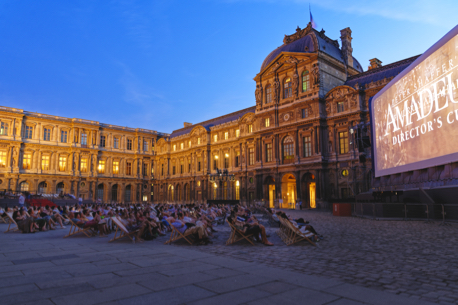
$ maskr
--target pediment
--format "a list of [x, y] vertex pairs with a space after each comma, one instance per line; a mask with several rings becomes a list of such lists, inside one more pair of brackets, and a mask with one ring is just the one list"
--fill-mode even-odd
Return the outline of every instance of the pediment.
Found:
[[275, 72], [279, 70], [283, 70], [294, 67], [298, 64], [309, 60], [317, 54], [313, 53], [291, 52], [282, 52], [262, 71], [258, 75], [258, 76], [270, 74]]

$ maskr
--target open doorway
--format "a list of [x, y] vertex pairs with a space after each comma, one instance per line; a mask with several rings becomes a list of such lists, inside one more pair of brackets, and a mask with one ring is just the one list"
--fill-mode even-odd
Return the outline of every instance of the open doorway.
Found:
[[282, 181], [282, 202], [278, 205], [280, 205], [280, 208], [290, 208], [294, 209], [297, 196], [296, 191], [296, 180], [293, 174], [287, 174], [283, 176]]

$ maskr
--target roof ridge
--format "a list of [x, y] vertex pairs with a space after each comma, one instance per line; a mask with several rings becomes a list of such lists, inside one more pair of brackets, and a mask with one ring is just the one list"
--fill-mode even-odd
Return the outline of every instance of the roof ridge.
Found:
[[368, 70], [364, 72], [348, 77], [346, 82], [360, 77], [369, 75], [375, 73], [377, 73], [383, 70], [387, 69], [400, 65], [404, 64], [408, 62], [412, 62], [420, 56], [422, 55], [420, 54], [415, 56], [414, 56], [395, 62], [391, 63], [387, 65], [383, 66], [373, 69]]

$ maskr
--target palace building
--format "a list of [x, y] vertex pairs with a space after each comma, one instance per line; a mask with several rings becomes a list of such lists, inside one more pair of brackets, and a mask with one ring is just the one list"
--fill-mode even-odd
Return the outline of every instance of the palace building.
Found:
[[[295, 33], [284, 37], [283, 44], [268, 55], [255, 78], [255, 102], [251, 107], [197, 124], [184, 123], [184, 127], [167, 134], [141, 129], [133, 129], [78, 119], [71, 119], [29, 112], [7, 107], [0, 107], [0, 188], [41, 193], [69, 193], [89, 199], [124, 202], [141, 201], [188, 203], [205, 201], [210, 199], [239, 200], [243, 203], [263, 200], [274, 206], [288, 207], [298, 201], [302, 201], [304, 207], [326, 207], [331, 200], [350, 198], [370, 189], [372, 176], [369, 99], [418, 57], [414, 57], [384, 66], [374, 57], [366, 73], [353, 55], [351, 31], [348, 27], [341, 31], [342, 46], [322, 31], [314, 30], [310, 23], [303, 29], [297, 28]], [[228, 174], [214, 180], [218, 170], [227, 170]]]

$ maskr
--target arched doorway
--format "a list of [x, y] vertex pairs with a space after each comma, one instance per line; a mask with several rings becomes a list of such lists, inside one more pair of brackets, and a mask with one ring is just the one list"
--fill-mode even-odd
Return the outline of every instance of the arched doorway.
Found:
[[60, 195], [64, 193], [64, 188], [65, 186], [63, 182], [61, 182], [57, 184], [56, 191], [58, 195]]
[[302, 207], [305, 208], [316, 208], [316, 184], [315, 177], [316, 176], [311, 173], [307, 173], [303, 175], [301, 183], [302, 183], [301, 187], [302, 191]]
[[131, 185], [127, 185], [125, 189], [125, 196], [124, 201], [127, 202], [131, 202]]
[[118, 198], [118, 186], [119, 185], [115, 184], [112, 186], [111, 197], [112, 201], [113, 201], [117, 202]]
[[282, 179], [282, 201], [283, 201], [280, 205], [281, 208], [295, 208], [295, 202], [297, 197], [296, 190], [296, 180], [293, 174], [285, 174]]
[[29, 186], [28, 182], [24, 181], [19, 184], [19, 188], [21, 192], [28, 192], [29, 190]]
[[264, 188], [265, 192], [264, 199], [265, 197], [268, 201], [270, 209], [275, 207], [276, 192], [275, 191], [275, 181], [273, 177], [272, 176], [269, 176], [265, 179], [264, 184]]
[[189, 184], [185, 184], [184, 188], [185, 200], [186, 201], [188, 201], [189, 203], [190, 199], [190, 189]]
[[174, 200], [174, 187], [173, 185], [169, 185], [168, 192], [169, 192], [168, 196], [168, 200], [169, 202], [173, 202]]
[[97, 199], [100, 199], [103, 203], [104, 197], [104, 186], [103, 184], [99, 184], [97, 188]]
[[38, 188], [38, 192], [36, 193], [41, 194], [47, 194], [47, 184], [46, 182], [42, 182], [40, 184], [39, 182]]
[[180, 203], [181, 203], [182, 199], [181, 185], [179, 184], [177, 184], [176, 188], [176, 192], [177, 196], [176, 194], [177, 202]]

